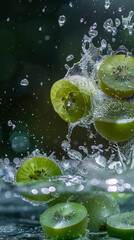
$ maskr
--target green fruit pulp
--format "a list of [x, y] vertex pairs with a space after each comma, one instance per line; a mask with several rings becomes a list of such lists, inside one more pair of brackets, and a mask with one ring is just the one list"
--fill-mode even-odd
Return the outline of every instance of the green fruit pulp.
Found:
[[134, 212], [125, 212], [127, 213], [123, 213], [111, 216], [107, 221], [107, 226], [106, 224], [108, 235], [111, 237], [115, 237], [120, 238], [124, 240], [134, 240]]
[[92, 232], [102, 232], [106, 231], [106, 222], [109, 216], [119, 213], [120, 211], [119, 207], [115, 199], [110, 195], [106, 193], [102, 192], [93, 192], [90, 194], [86, 195], [79, 199], [79, 202], [84, 205], [87, 209], [88, 213], [88, 220], [89, 218], [88, 225], [88, 229]]
[[110, 141], [117, 142], [122, 142], [127, 140], [131, 138], [134, 134], [134, 105], [128, 102], [118, 100], [112, 101], [114, 100], [106, 100], [96, 109], [96, 113], [94, 115], [94, 121], [95, 127], [100, 134], [104, 137]]
[[80, 235], [83, 236], [85, 235], [87, 227], [87, 211], [85, 207], [77, 203], [73, 203], [69, 202], [70, 203], [63, 203], [57, 204], [52, 207], [48, 209], [41, 215], [40, 220], [45, 236], [50, 239], [52, 238], [55, 239], [71, 239], [78, 238]]
[[[26, 160], [26, 161], [22, 164], [18, 171], [16, 175], [16, 182], [24, 184], [22, 185], [27, 187], [31, 185], [31, 191], [33, 185], [34, 187], [44, 181], [44, 186], [45, 184], [45, 180], [49, 179], [50, 177], [62, 175], [61, 169], [60, 168], [56, 163], [51, 160], [47, 158], [37, 157]], [[28, 190], [28, 193], [24, 194], [23, 196], [32, 200], [39, 201], [47, 201], [52, 198], [51, 194], [35, 194], [35, 195], [31, 193], [31, 195]]]
[[[54, 85], [52, 86], [50, 95], [52, 104], [54, 108], [54, 109], [63, 120], [67, 122], [75, 122], [79, 120], [89, 112], [91, 108], [90, 101], [90, 97], [89, 93], [86, 88], [86, 85], [85, 88], [85, 93], [83, 90], [83, 84], [81, 87], [81, 84], [75, 82], [75, 84], [70, 81], [66, 80], [62, 79], [64, 80], [60, 80], [54, 83]], [[78, 80], [79, 82], [79, 77]]]
[[134, 58], [130, 57], [131, 56], [119, 55], [115, 55], [110, 57], [109, 57], [103, 61], [99, 69], [98, 74], [98, 78], [100, 87], [103, 92], [110, 96], [115, 97], [124, 98], [132, 96], [134, 93]]

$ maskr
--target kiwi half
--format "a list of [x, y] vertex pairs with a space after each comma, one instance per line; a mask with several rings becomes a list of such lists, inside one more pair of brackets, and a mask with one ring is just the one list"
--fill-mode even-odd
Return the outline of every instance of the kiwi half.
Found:
[[[21, 186], [31, 186], [33, 185], [34, 187], [42, 182], [45, 184], [45, 181], [54, 176], [62, 175], [62, 173], [60, 167], [53, 161], [47, 158], [39, 157], [34, 157], [36, 158], [32, 158], [25, 161], [18, 170], [16, 176], [16, 181], [17, 183], [21, 183]], [[52, 194], [32, 194], [27, 193], [29, 194], [24, 194], [24, 196], [32, 200], [39, 201], [46, 201], [52, 198], [51, 195]]]
[[107, 231], [109, 236], [112, 237], [116, 237], [125, 240], [134, 240], [134, 212], [126, 212], [124, 213], [123, 213], [111, 216], [107, 221]]
[[106, 232], [106, 222], [109, 216], [119, 213], [120, 211], [119, 207], [116, 201], [112, 196], [107, 193], [94, 191], [94, 192], [88, 194], [84, 194], [84, 195], [79, 197], [78, 202], [85, 206], [88, 212], [88, 220], [89, 218], [88, 225], [88, 229], [93, 233], [102, 232]]
[[87, 226], [87, 209], [83, 206], [81, 204], [69, 202], [67, 203], [59, 203], [48, 209], [40, 216], [40, 222], [42, 226], [45, 236], [46, 237], [50, 239], [55, 239], [59, 240], [64, 239], [75, 239], [81, 236], [84, 236], [86, 232]]
[[94, 114], [94, 123], [95, 127], [100, 134], [104, 137], [110, 141], [117, 142], [122, 142], [127, 140], [133, 136], [134, 134], [134, 106], [132, 103], [124, 101], [118, 100], [106, 100], [99, 104], [98, 103], [98, 107], [96, 107]]
[[83, 117], [90, 112], [91, 108], [90, 97], [90, 90], [86, 81], [84, 77], [76, 76], [74, 77], [67, 77], [54, 83], [51, 89], [51, 93], [50, 93], [52, 105], [53, 105], [54, 109], [63, 120], [67, 122], [75, 122], [79, 120]]
[[115, 55], [110, 57], [109, 57], [103, 61], [98, 71], [98, 79], [101, 90], [106, 94], [113, 97], [122, 98], [126, 98], [131, 96], [134, 95], [134, 58], [130, 56], [122, 55]]

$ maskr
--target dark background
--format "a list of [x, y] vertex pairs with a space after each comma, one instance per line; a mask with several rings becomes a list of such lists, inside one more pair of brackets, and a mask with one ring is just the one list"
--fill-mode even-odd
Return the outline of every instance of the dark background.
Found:
[[[27, 155], [37, 148], [42, 152], [49, 154], [54, 151], [59, 160], [65, 154], [61, 147], [62, 140], [65, 140], [68, 130], [68, 126], [54, 111], [50, 101], [50, 90], [53, 83], [59, 79], [63, 78], [67, 71], [64, 66], [66, 63], [66, 57], [73, 53], [74, 59], [68, 63], [70, 67], [75, 63], [80, 60], [82, 51], [81, 47], [84, 34], [88, 35], [89, 28], [95, 22], [97, 22], [98, 35], [93, 42], [99, 48], [102, 38], [112, 45], [114, 51], [121, 45], [124, 45], [131, 51], [134, 46], [134, 33], [130, 37], [127, 29], [123, 30], [122, 24], [118, 29], [118, 34], [115, 36], [116, 40], [113, 44], [111, 34], [104, 30], [103, 24], [106, 19], [111, 18], [114, 20], [118, 17], [121, 21], [121, 15], [127, 17], [130, 11], [134, 9], [134, 0], [113, 0], [108, 10], [104, 9], [104, 0], [74, 0], [70, 1], [52, 0], [6, 0], [0, 2], [0, 157], [5, 158], [23, 157]], [[91, 144], [85, 128], [75, 127], [72, 137], [72, 145], [77, 151], [79, 145], [83, 145], [87, 146]], [[12, 140], [17, 136], [22, 136], [21, 140], [27, 139], [28, 149], [22, 147], [12, 148]], [[58, 23], [58, 19], [60, 15], [66, 15], [66, 21], [64, 26], [60, 27]], [[20, 81], [27, 78], [29, 82], [29, 86], [21, 86]], [[9, 120], [17, 127], [13, 128], [10, 124]], [[118, 11], [120, 6], [123, 12]], [[83, 22], [79, 21], [83, 17]]]

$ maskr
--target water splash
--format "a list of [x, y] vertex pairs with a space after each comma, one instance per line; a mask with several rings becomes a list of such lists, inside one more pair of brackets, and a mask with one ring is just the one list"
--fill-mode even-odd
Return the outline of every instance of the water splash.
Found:
[[122, 24], [124, 28], [124, 29], [128, 29], [129, 35], [132, 35], [133, 33], [134, 23], [131, 23], [132, 18], [134, 15], [134, 11], [130, 11], [128, 17], [124, 18], [122, 15]]

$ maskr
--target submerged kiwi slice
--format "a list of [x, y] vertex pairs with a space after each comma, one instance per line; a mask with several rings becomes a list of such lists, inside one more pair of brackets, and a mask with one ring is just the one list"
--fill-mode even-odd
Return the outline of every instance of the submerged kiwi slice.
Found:
[[98, 78], [101, 90], [108, 95], [114, 97], [120, 98], [124, 98], [132, 96], [134, 93], [134, 58], [130, 56], [122, 55], [116, 55], [109, 57], [103, 61], [99, 69], [98, 74]]
[[116, 215], [110, 216], [108, 220], [107, 221], [107, 231], [109, 236], [112, 237], [116, 237], [125, 240], [134, 240], [134, 212], [124, 212], [126, 213], [121, 213]]
[[48, 209], [41, 215], [40, 220], [45, 236], [46, 237], [50, 239], [75, 239], [81, 236], [84, 236], [86, 232], [87, 226], [87, 209], [83, 206], [82, 205], [77, 203], [68, 202], [66, 203], [60, 203], [53, 206]]
[[[47, 158], [39, 157], [34, 157], [36, 158], [32, 158], [25, 161], [18, 170], [16, 176], [16, 181], [17, 183], [21, 183], [20, 186], [34, 186], [39, 184], [42, 182], [43, 182], [45, 186], [45, 181], [54, 176], [62, 175], [62, 173], [60, 167], [53, 161]], [[34, 190], [33, 193], [33, 194], [28, 192], [28, 194], [24, 194], [24, 196], [32, 200], [39, 201], [46, 201], [52, 198], [51, 195], [52, 194], [34, 194]]]
[[76, 77], [68, 77], [59, 81], [55, 82], [51, 89], [51, 101], [54, 108], [54, 109], [63, 120], [67, 122], [73, 122], [71, 123], [78, 121], [83, 117], [90, 112], [91, 108], [90, 99], [90, 90], [84, 77], [83, 78], [79, 76], [74, 76]]
[[97, 106], [94, 113], [94, 123], [95, 127], [100, 134], [104, 137], [110, 141], [117, 142], [122, 142], [127, 140], [133, 136], [134, 134], [134, 106], [132, 103], [124, 101], [118, 100], [106, 100], [100, 104], [98, 104], [98, 108]]

